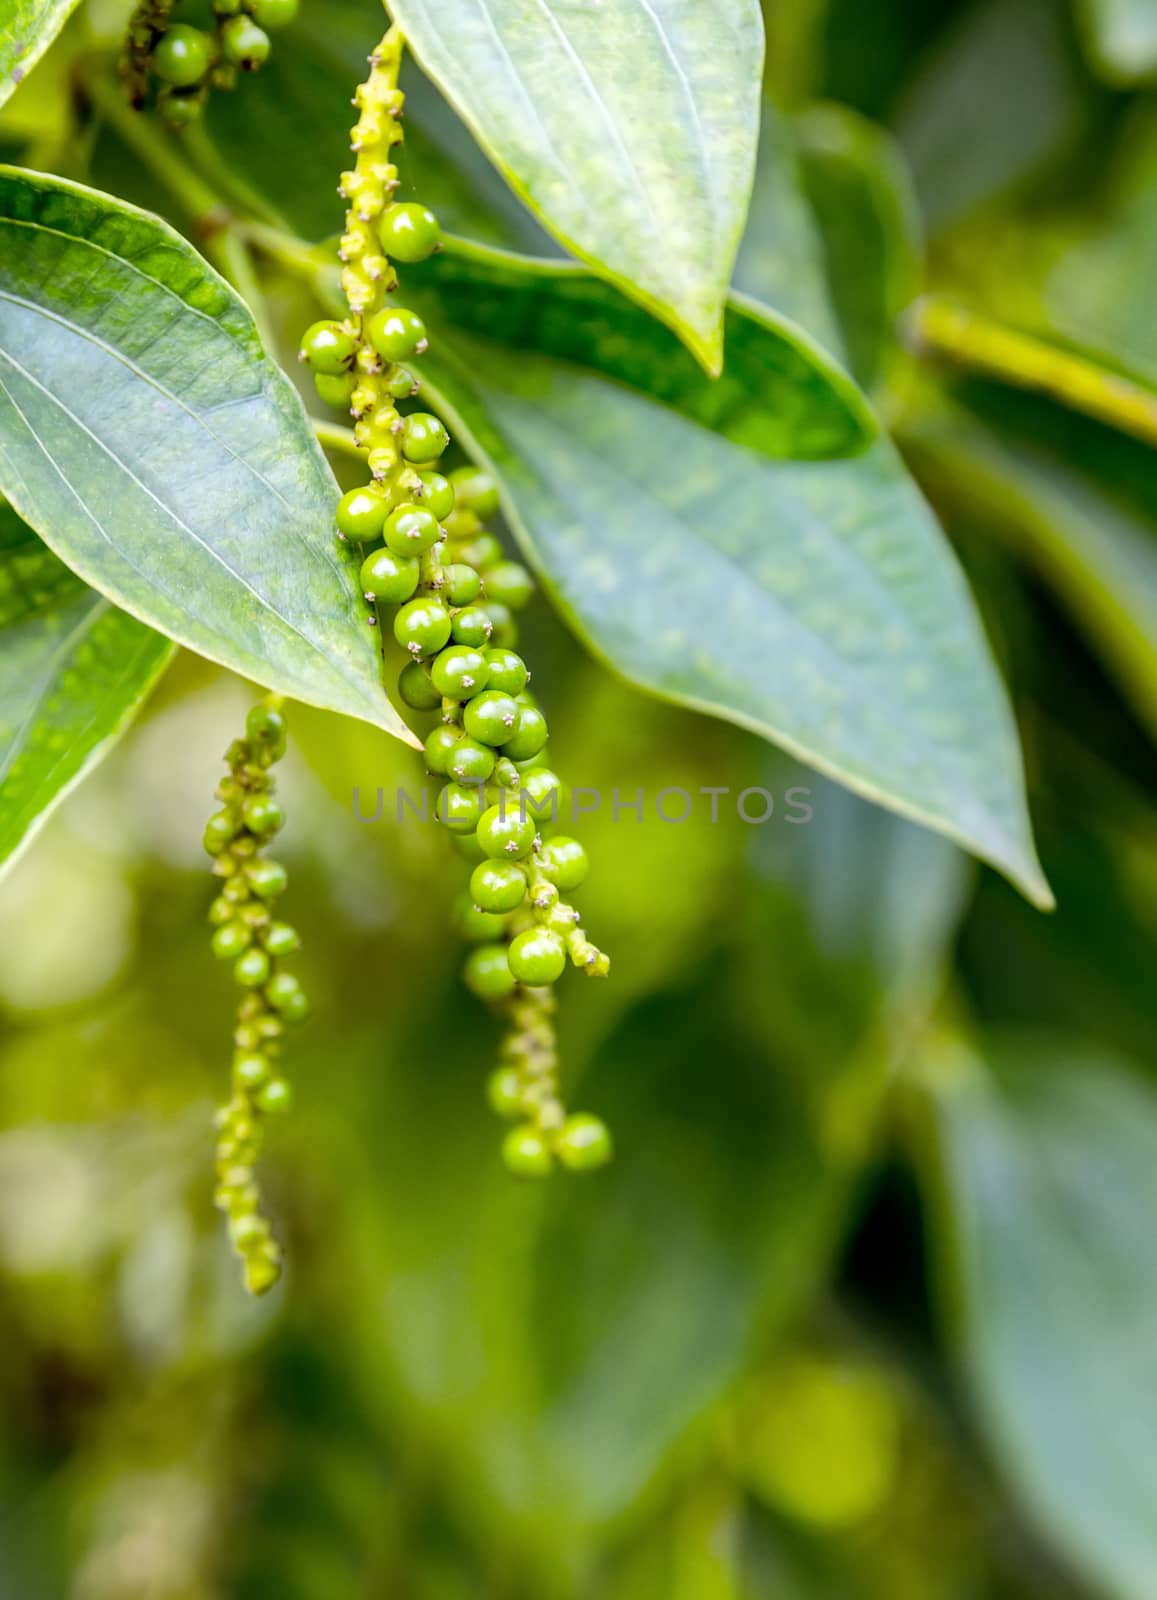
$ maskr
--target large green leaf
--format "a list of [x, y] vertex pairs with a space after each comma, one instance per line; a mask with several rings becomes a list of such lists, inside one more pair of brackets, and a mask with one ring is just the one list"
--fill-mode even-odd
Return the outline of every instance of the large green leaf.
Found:
[[192, 649], [296, 698], [369, 720], [403, 737], [406, 731], [380, 688], [377, 654], [351, 570], [335, 550], [331, 519], [338, 492], [290, 383], [264, 354], [250, 316], [230, 289], [177, 234], [153, 217], [63, 180], [0, 169], [0, 487], [23, 517], [75, 571], [130, 613]]
[[664, 696], [752, 728], [867, 797], [940, 830], [1006, 872], [1043, 905], [1050, 899], [1031, 844], [1015, 730], [969, 594], [935, 521], [886, 439], [854, 459], [820, 462], [774, 459], [765, 452], [786, 443], [783, 419], [756, 423], [750, 402], [737, 407], [700, 377], [681, 379], [659, 347], [631, 352], [635, 381], [642, 381], [649, 358], [655, 398], [571, 363], [583, 356], [621, 379], [623, 354], [590, 337], [581, 352], [569, 343], [570, 321], [558, 318], [559, 270], [475, 251], [470, 293], [461, 292], [466, 259], [422, 273], [432, 322], [438, 323], [438, 287], [448, 284], [433, 350], [425, 365], [460, 439], [493, 464], [502, 481], [508, 515], [559, 604], [601, 657], [630, 679]]
[[960, 1048], [930, 1061], [924, 1080], [931, 1100], [937, 1162], [928, 1164], [934, 1208], [939, 1218], [939, 1257], [963, 1359], [987, 1437], [1014, 1488], [1038, 1525], [1099, 1592], [1116, 1600], [1152, 1600], [1157, 1591], [1157, 1191], [1157, 1096], [1110, 1061], [1063, 1038], [1054, 1044], [1010, 1042], [999, 1052], [995, 1074]]
[[1150, 80], [1157, 71], [1157, 4], [1152, 0], [1076, 0], [1092, 63], [1108, 81], [1116, 85], [1129, 85]]
[[0, 16], [0, 106], [8, 99], [43, 55], [76, 7], [78, 0], [5, 0]]
[[132, 720], [172, 656], [169, 640], [117, 609], [68, 570], [6, 504], [0, 503], [0, 863], [6, 862], [77, 782], [103, 757]]
[[751, 188], [759, 117], [762, 29], [759, 7], [751, 0], [607, 0], [596, 7], [577, 0], [397, 0], [391, 8], [421, 62], [510, 182], [546, 225], [573, 252], [673, 327], [710, 371], [721, 367], [723, 305]]

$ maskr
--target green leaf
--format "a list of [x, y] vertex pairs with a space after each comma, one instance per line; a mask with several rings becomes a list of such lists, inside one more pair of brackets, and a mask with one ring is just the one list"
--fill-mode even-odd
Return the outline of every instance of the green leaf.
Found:
[[133, 719], [171, 658], [174, 649], [168, 640], [111, 605], [68, 570], [9, 508], [0, 501], [0, 863], [8, 862], [73, 787], [102, 759]]
[[931, 1059], [923, 1081], [929, 1098], [936, 1161], [927, 1163], [931, 1203], [940, 1225], [934, 1241], [960, 1349], [984, 1432], [1014, 1489], [1043, 1532], [1096, 1590], [1117, 1600], [1152, 1600], [1157, 1562], [1157, 1185], [1157, 1096], [1113, 1062], [1065, 1039], [1008, 1043], [998, 1052], [995, 1072], [960, 1048]]
[[881, 377], [885, 362], [895, 342], [897, 318], [918, 292], [921, 272], [920, 222], [909, 176], [899, 148], [886, 132], [844, 106], [824, 105], [812, 109], [797, 122], [803, 178], [822, 233], [828, 278], [852, 372], [863, 386], [871, 388]]
[[1078, 0], [1077, 7], [1092, 64], [1108, 82], [1116, 86], [1126, 86], [1150, 80], [1157, 71], [1157, 3], [1153, 0]]
[[63, 180], [3, 168], [0, 172], [0, 487], [23, 517], [72, 569], [124, 609], [180, 643], [294, 698], [368, 720], [401, 737], [410, 737], [380, 688], [377, 649], [366, 625], [350, 562], [336, 551], [331, 522], [338, 491], [290, 383], [263, 353], [251, 317], [230, 289], [176, 233], [150, 215]]
[[461, 115], [487, 153], [548, 229], [577, 256], [673, 327], [710, 372], [722, 366], [722, 308], [751, 190], [758, 125], [763, 40], [760, 12], [753, 0], [648, 0], [602, 0], [602, 4], [528, 4], [526, 0], [399, 0], [391, 9], [422, 65]]
[[[771, 458], [792, 443], [774, 389], [760, 395], [771, 411], [764, 420], [698, 375], [679, 376], [662, 347], [630, 353], [635, 382], [647, 375], [658, 399], [571, 363], [582, 353], [621, 380], [623, 352], [589, 337], [581, 353], [570, 345], [571, 315], [555, 315], [571, 273], [476, 251], [471, 290], [452, 289], [444, 305], [460, 325], [436, 330], [424, 368], [448, 409], [452, 432], [498, 471], [512, 523], [562, 610], [600, 656], [630, 680], [663, 696], [753, 729], [857, 792], [942, 832], [1006, 872], [1040, 905], [1051, 900], [1031, 843], [1015, 729], [970, 596], [937, 524], [886, 439], [854, 459], [818, 462]], [[428, 285], [460, 281], [465, 261], [425, 274]]]
[[[1064, 422], [1045, 416], [1041, 427], [1022, 429], [1019, 437], [1007, 427], [1012, 397], [1006, 397], [992, 428], [957, 405], [926, 413], [905, 439], [924, 478], [942, 493], [986, 514], [1055, 588], [1151, 729], [1157, 736], [1157, 498], [1149, 509], [1131, 502], [1113, 471], [1096, 476], [1064, 448]], [[1072, 438], [1075, 422], [1070, 418], [1066, 432]]]
[[3, 13], [0, 17], [0, 106], [5, 103], [40, 59], [62, 28], [79, 0], [5, 0]]

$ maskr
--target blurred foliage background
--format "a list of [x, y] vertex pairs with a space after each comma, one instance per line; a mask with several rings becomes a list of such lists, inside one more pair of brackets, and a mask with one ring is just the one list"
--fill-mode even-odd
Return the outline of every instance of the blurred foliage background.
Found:
[[[184, 655], [119, 751], [60, 810], [0, 888], [0, 1595], [6, 1600], [327, 1600], [388, 1595], [393, 1600], [1152, 1600], [1157, 1594], [1157, 1100], [1153, 1080], [1157, 827], [1152, 736], [1157, 715], [1157, 327], [1151, 309], [1157, 242], [1157, 15], [1151, 0], [793, 1], [769, 7], [766, 149], [737, 281], [753, 293], [793, 298], [798, 317], [843, 351], [876, 400], [965, 563], [1016, 702], [1042, 859], [1060, 905], [1046, 918], [943, 841], [870, 807], [734, 729], [663, 706], [614, 682], [537, 602], [529, 647], [567, 774], [603, 791], [765, 785], [778, 799], [771, 821], [746, 826], [727, 804], [678, 826], [603, 809], [585, 828], [595, 869], [582, 906], [616, 965], [611, 985], [565, 985], [562, 1029], [570, 1079], [616, 1129], [617, 1162], [595, 1179], [522, 1187], [505, 1176], [482, 1093], [496, 1031], [458, 984], [459, 947], [446, 922], [462, 869], [433, 826], [358, 823], [350, 797], [414, 781], [410, 754], [365, 726], [297, 709], [285, 782], [293, 906], [316, 1017], [293, 1048], [299, 1107], [264, 1164], [292, 1267], [270, 1304], [244, 1298], [211, 1207], [212, 1107], [222, 1092], [231, 995], [206, 950], [201, 820], [249, 694], [235, 679]], [[310, 0], [265, 75], [213, 103], [209, 146], [311, 238], [333, 230], [351, 83], [379, 22], [373, 5]], [[123, 8], [92, 0], [0, 117], [0, 150], [171, 211], [170, 201], [113, 128], [83, 117], [68, 89], [78, 54], [115, 33]], [[531, 251], [553, 249], [416, 77], [410, 172], [450, 229]], [[270, 273], [266, 304], [289, 352], [308, 309], [300, 283]], [[781, 799], [794, 784], [811, 790], [812, 821], [792, 826]], [[801, 270], [802, 239], [824, 272]]]

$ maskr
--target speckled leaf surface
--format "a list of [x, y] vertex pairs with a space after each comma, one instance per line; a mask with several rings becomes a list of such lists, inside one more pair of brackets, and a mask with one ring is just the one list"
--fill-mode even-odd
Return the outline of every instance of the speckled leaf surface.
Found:
[[62, 28], [79, 0], [3, 0], [0, 10], [0, 106], [11, 96], [44, 53]]
[[930, 1064], [931, 1147], [929, 1198], [939, 1226], [933, 1234], [959, 1349], [989, 1449], [1035, 1523], [1097, 1594], [1117, 1600], [1152, 1600], [1157, 1591], [1157, 1329], [1157, 1099], [1150, 1084], [1095, 1049], [1083, 1051], [1070, 1040], [1014, 1039], [1001, 1042], [989, 1066], [962, 1052]]
[[380, 686], [377, 651], [364, 621], [353, 572], [335, 548], [331, 526], [338, 490], [290, 382], [263, 353], [251, 316], [232, 291], [174, 231], [148, 214], [63, 180], [0, 168], [0, 490], [67, 565], [121, 607], [166, 635], [262, 684], [304, 701], [362, 718], [406, 736]]
[[[452, 431], [490, 459], [502, 479], [507, 513], [560, 607], [599, 655], [634, 682], [674, 700], [752, 728], [857, 792], [940, 831], [1004, 871], [1040, 904], [1050, 898], [1032, 847], [1018, 745], [1007, 701], [966, 584], [934, 518], [891, 447], [882, 437], [858, 457], [827, 461], [779, 459], [762, 451], [751, 422], [734, 432], [726, 407], [713, 419], [688, 396], [675, 404], [662, 371], [654, 379], [665, 404], [600, 373], [526, 350], [534, 321], [486, 314], [487, 280], [480, 279], [470, 300], [470, 328], [488, 324], [492, 339], [443, 324], [423, 368], [449, 406]], [[496, 342], [513, 337], [516, 354]]]
[[671, 325], [710, 371], [721, 366], [723, 306], [751, 188], [758, 131], [763, 39], [760, 9], [750, 0], [494, 0], [398, 0], [390, 7], [422, 65], [462, 116], [486, 152], [550, 231], [581, 259]]
[[0, 502], [0, 864], [6, 863], [75, 784], [96, 764], [130, 723], [174, 652], [170, 641], [118, 609], [72, 574], [5, 503]]

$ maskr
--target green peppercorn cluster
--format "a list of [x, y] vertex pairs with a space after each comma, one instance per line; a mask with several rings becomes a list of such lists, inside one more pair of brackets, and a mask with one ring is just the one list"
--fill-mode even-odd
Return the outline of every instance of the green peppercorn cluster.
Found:
[[577, 911], [565, 898], [587, 875], [587, 856], [577, 840], [551, 835], [563, 784], [546, 762], [547, 722], [529, 687], [514, 614], [528, 602], [534, 585], [525, 567], [508, 559], [484, 521], [498, 511], [498, 491], [484, 472], [467, 467], [444, 474], [437, 469], [450, 441], [442, 422], [430, 412], [398, 410], [419, 388], [408, 362], [426, 349], [428, 335], [420, 316], [391, 299], [399, 285], [394, 263], [416, 264], [440, 247], [438, 221], [423, 204], [393, 202], [399, 176], [390, 156], [402, 139], [401, 35], [392, 28], [370, 58], [370, 76], [357, 90], [358, 121], [351, 135], [356, 166], [340, 182], [349, 207], [340, 252], [349, 317], [310, 326], [300, 348], [323, 401], [349, 410], [372, 477], [342, 498], [336, 512], [338, 537], [363, 552], [360, 579], [373, 626], [382, 627], [385, 607], [393, 607], [392, 635], [406, 659], [398, 678], [398, 694], [410, 710], [437, 718], [424, 741], [427, 770], [444, 781], [434, 812], [475, 865], [458, 923], [473, 942], [464, 977], [475, 994], [506, 1009], [508, 1029], [490, 1096], [497, 1110], [518, 1120], [503, 1146], [507, 1165], [521, 1175], [545, 1174], [557, 1161], [576, 1170], [599, 1165], [610, 1156], [609, 1134], [596, 1117], [568, 1116], [560, 1099], [551, 989], [570, 963], [591, 976], [605, 976], [610, 961], [586, 936]]
[[145, 106], [153, 80], [160, 84], [156, 105], [173, 128], [185, 127], [200, 117], [211, 88], [233, 88], [239, 71], [254, 72], [268, 59], [271, 46], [269, 33], [289, 25], [297, 14], [299, 0], [213, 0], [215, 26], [211, 32], [172, 20], [175, 0], [141, 0], [131, 17], [120, 67], [131, 103], [138, 109]]
[[273, 906], [286, 887], [286, 869], [263, 852], [285, 821], [275, 794], [271, 769], [286, 751], [286, 724], [275, 695], [249, 710], [245, 738], [234, 741], [225, 755], [229, 770], [216, 791], [223, 806], [207, 822], [203, 842], [224, 885], [210, 909], [213, 954], [231, 964], [234, 979], [244, 992], [235, 1028], [231, 1099], [218, 1112], [216, 1203], [226, 1216], [232, 1243], [242, 1262], [246, 1286], [257, 1295], [270, 1289], [280, 1276], [281, 1255], [262, 1210], [254, 1168], [263, 1143], [265, 1117], [286, 1112], [292, 1103], [292, 1087], [278, 1070], [284, 1027], [305, 1020], [309, 1004], [296, 976], [282, 967], [282, 959], [296, 950], [300, 942], [294, 927], [275, 918]]

